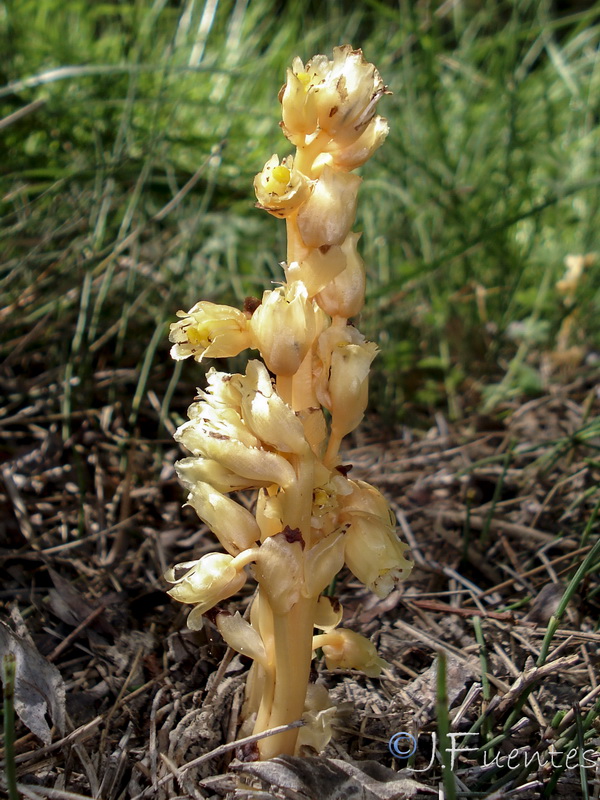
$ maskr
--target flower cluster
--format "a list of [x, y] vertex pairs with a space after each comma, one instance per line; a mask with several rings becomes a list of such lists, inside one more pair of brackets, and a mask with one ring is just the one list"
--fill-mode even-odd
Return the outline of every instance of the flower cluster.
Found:
[[[254, 660], [248, 680], [244, 713], [256, 732], [305, 716], [307, 723], [299, 738], [296, 730], [260, 741], [261, 758], [306, 747], [321, 748], [331, 733], [331, 710], [324, 687], [307, 685], [312, 655], [320, 647], [328, 668], [358, 669], [375, 678], [386, 665], [367, 638], [338, 627], [343, 613], [339, 602], [322, 594], [344, 564], [377, 595], [385, 598], [413, 567], [395, 533], [395, 518], [382, 494], [366, 482], [350, 480], [338, 454], [342, 439], [360, 424], [367, 404], [369, 367], [378, 350], [348, 321], [359, 313], [364, 303], [365, 265], [357, 249], [359, 234], [352, 231], [361, 179], [350, 171], [365, 162], [388, 134], [387, 122], [374, 111], [386, 89], [379, 74], [358, 49], [335, 47], [332, 61], [320, 54], [305, 64], [295, 58], [280, 95], [283, 133], [297, 148], [295, 156], [272, 156], [253, 182], [259, 207], [286, 221], [288, 241], [284, 283], [242, 309], [201, 301], [171, 326], [172, 355], [176, 360], [232, 357], [246, 349], [257, 349], [263, 361], [250, 359], [243, 375], [208, 370], [206, 388], [188, 411], [189, 420], [178, 429], [174, 437], [191, 454], [176, 464], [178, 476], [188, 491], [188, 502], [216, 536], [226, 553], [211, 553], [166, 573], [174, 599], [193, 605], [187, 626], [199, 629], [204, 613], [241, 590], [249, 570], [259, 587], [248, 620], [218, 608], [213, 619], [227, 644]], [[255, 513], [229, 495], [244, 488], [257, 490]]]

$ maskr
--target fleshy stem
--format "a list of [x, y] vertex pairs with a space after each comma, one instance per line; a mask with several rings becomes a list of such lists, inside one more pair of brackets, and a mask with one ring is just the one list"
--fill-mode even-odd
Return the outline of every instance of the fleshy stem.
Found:
[[[261, 616], [264, 624], [266, 613], [271, 614], [272, 638], [272, 667], [267, 676], [267, 682], [273, 684], [263, 696], [255, 727], [255, 734], [266, 728], [294, 721], [302, 716], [308, 686], [312, 656], [312, 640], [317, 597], [306, 598], [302, 595], [287, 614], [273, 613], [259, 584], [259, 599]], [[310, 459], [297, 456], [294, 465], [298, 480], [284, 492], [283, 525], [300, 531], [305, 548], [311, 547], [311, 520], [313, 471]], [[312, 354], [309, 353], [298, 371], [291, 377], [278, 376], [277, 389], [281, 396], [297, 413], [317, 404], [312, 383]], [[280, 754], [294, 754], [299, 729], [293, 729], [261, 741], [259, 745], [262, 760]], [[300, 237], [294, 216], [285, 221], [288, 235], [287, 263], [303, 258], [307, 250]], [[264, 717], [264, 705], [273, 698], [268, 721]]]

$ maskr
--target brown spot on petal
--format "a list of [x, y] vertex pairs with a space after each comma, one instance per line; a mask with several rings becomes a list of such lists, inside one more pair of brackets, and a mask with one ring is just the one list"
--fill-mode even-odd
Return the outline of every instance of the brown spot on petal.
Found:
[[330, 109], [329, 116], [330, 118], [334, 116], [339, 111], [339, 107], [338, 106], [334, 106]]
[[319, 251], [324, 255], [331, 249], [331, 245], [325, 244], [318, 247]]
[[243, 308], [244, 312], [251, 316], [261, 304], [262, 301], [258, 298], [253, 296], [249, 296], [245, 298]]
[[300, 529], [297, 528], [293, 529], [286, 525], [284, 529], [280, 533], [285, 537], [286, 541], [291, 544], [297, 542], [301, 544], [302, 549], [304, 549], [305, 545]]
[[347, 464], [349, 465], [337, 465], [335, 469], [345, 477], [352, 470], [353, 466], [352, 464]]
[[230, 438], [229, 436], [212, 431], [208, 431], [208, 435], [212, 438], [219, 440], [229, 440]]

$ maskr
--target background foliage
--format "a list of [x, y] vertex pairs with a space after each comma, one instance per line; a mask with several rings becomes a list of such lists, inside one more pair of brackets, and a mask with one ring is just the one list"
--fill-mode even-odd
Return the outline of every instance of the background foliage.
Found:
[[5, 368], [40, 378], [40, 391], [56, 391], [68, 433], [69, 415], [102, 397], [124, 403], [132, 423], [153, 389], [165, 414], [179, 379], [168, 357], [167, 322], [201, 298], [239, 304], [248, 293], [258, 295], [281, 274], [278, 263], [285, 255], [284, 226], [253, 208], [252, 178], [272, 152], [286, 154], [276, 97], [292, 57], [331, 52], [333, 45], [350, 42], [376, 63], [393, 93], [381, 107], [392, 127], [388, 142], [364, 169], [358, 225], [369, 272], [368, 300], [360, 326], [382, 347], [372, 385], [372, 404], [391, 422], [441, 407], [454, 416], [489, 407], [514, 393], [537, 393], [550, 380], [593, 369], [599, 344], [599, 270], [589, 267], [577, 291], [575, 323], [569, 344], [578, 347], [576, 358], [557, 369], [552, 357], [561, 323], [570, 311], [555, 288], [566, 254], [596, 252], [600, 218], [598, 5], [555, 4], [533, 0], [396, 3], [374, 0], [361, 4], [248, 0], [93, 2], [82, 0], [16, 0], [0, 3], [1, 236], [0, 311]]

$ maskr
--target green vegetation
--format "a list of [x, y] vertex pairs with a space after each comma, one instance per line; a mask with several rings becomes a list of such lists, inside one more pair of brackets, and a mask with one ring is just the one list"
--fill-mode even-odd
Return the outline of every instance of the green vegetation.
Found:
[[[567, 308], [554, 286], [564, 272], [564, 256], [599, 251], [600, 208], [599, 67], [600, 4], [557, 14], [549, 2], [473, 0], [435, 5], [371, 0], [349, 11], [346, 3], [207, 0], [87, 3], [83, 0], [15, 0], [0, 3], [0, 128], [3, 144], [0, 199], [2, 262], [0, 281], [1, 356], [30, 376], [53, 374], [67, 434], [71, 415], [98, 403], [121, 401], [133, 423], [152, 388], [161, 404], [173, 369], [167, 355], [166, 322], [201, 298], [237, 303], [280, 277], [278, 261], [285, 255], [280, 225], [253, 209], [252, 179], [269, 152], [288, 153], [284, 137], [277, 134], [272, 99], [294, 54], [305, 58], [349, 41], [377, 65], [393, 93], [381, 106], [391, 125], [390, 140], [370, 164], [363, 188], [358, 225], [371, 282], [362, 328], [382, 345], [371, 390], [374, 407], [391, 421], [440, 406], [455, 416], [496, 403], [513, 394], [541, 391]], [[598, 267], [587, 268], [576, 294], [576, 318], [568, 344], [580, 348], [563, 370], [591, 370], [590, 356], [600, 345], [600, 283]]]

